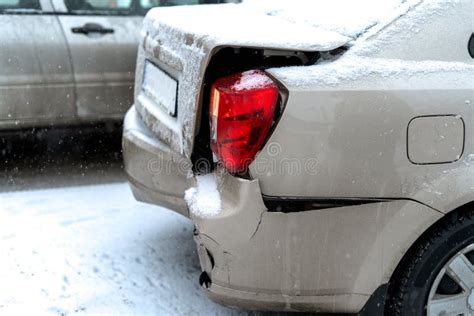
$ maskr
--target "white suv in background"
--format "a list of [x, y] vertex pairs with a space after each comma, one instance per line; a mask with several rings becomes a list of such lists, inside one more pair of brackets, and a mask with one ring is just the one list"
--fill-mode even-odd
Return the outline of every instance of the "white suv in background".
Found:
[[182, 0], [167, 1], [155, 0], [0, 0], [0, 131], [31, 127], [44, 127], [54, 125], [93, 123], [112, 120], [120, 121], [132, 102], [136, 59], [143, 16], [151, 7], [216, 2], [220, 1]]

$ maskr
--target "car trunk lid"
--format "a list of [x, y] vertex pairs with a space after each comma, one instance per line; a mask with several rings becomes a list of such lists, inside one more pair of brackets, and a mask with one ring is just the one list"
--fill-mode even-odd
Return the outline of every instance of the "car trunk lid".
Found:
[[[187, 158], [191, 157], [196, 128], [196, 124], [199, 120], [199, 107], [205, 71], [210, 59], [215, 52], [224, 47], [250, 47], [301, 52], [328, 51], [345, 45], [352, 39], [341, 34], [306, 24], [283, 20], [257, 10], [251, 10], [246, 6], [229, 4], [221, 5], [162, 8], [150, 11], [145, 20], [142, 32], [142, 43], [138, 57], [135, 98], [135, 105], [144, 122], [162, 141], [166, 143], [176, 152]], [[171, 112], [169, 108], [161, 106], [146, 92], [144, 79], [149, 62], [168, 76], [157, 89], [162, 89], [171, 77], [177, 84], [176, 110]]]

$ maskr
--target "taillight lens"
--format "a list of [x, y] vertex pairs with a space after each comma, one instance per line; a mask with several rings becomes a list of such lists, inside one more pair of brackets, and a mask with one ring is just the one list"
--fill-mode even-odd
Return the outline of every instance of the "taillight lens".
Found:
[[278, 87], [263, 71], [253, 70], [232, 75], [218, 79], [211, 85], [210, 108], [209, 115], [210, 119], [211, 147], [214, 154], [227, 170], [233, 173], [243, 173], [259, 151], [271, 126], [273, 119], [278, 97]]

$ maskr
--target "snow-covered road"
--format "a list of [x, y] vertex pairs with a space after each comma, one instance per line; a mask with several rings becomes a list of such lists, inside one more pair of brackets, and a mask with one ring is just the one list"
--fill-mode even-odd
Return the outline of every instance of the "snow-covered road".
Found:
[[184, 218], [167, 210], [135, 202], [126, 183], [107, 184], [4, 193], [0, 195], [0, 314], [5, 315], [21, 314], [25, 315], [82, 313], [91, 314], [182, 315], [237, 314], [238, 312], [221, 307], [208, 300], [200, 290], [197, 281], [200, 272], [192, 235], [192, 224]]
[[[90, 172], [85, 175], [80, 172], [64, 173], [53, 176], [46, 174], [35, 177], [28, 173], [19, 175], [14, 183], [21, 183], [20, 188], [0, 187], [4, 192], [0, 194], [0, 315], [84, 314], [91, 315], [246, 315], [250, 313], [225, 308], [211, 302], [200, 289], [197, 282], [200, 271], [192, 235], [193, 227], [188, 220], [168, 210], [135, 202], [119, 166], [106, 171]], [[94, 180], [100, 184], [91, 184]]]
[[46, 151], [37, 140], [30, 142], [15, 141], [12, 152], [4, 153], [0, 144], [0, 316], [49, 315], [246, 315], [269, 315], [266, 313], [239, 311], [223, 307], [209, 300], [198, 285], [200, 269], [193, 236], [193, 225], [189, 220], [169, 210], [135, 201], [129, 188], [123, 171], [120, 150], [121, 134], [98, 134], [85, 139], [71, 137], [69, 142]]

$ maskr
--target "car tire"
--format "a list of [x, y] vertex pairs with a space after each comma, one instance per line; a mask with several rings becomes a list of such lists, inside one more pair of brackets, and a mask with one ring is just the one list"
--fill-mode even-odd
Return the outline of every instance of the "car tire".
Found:
[[[448, 214], [425, 233], [421, 237], [407, 253], [400, 263], [390, 281], [385, 308], [386, 315], [394, 316], [439, 315], [451, 315], [450, 311], [460, 315], [474, 315], [474, 288], [471, 288], [474, 283], [474, 272], [473, 268], [474, 262], [474, 206], [470, 205], [468, 210], [464, 209]], [[458, 266], [460, 257], [465, 265], [464, 268], [470, 268], [472, 273], [467, 275], [466, 282], [456, 278], [453, 268]], [[448, 297], [452, 299], [448, 305], [444, 299]], [[465, 305], [458, 305], [463, 302], [462, 296], [465, 298]], [[439, 312], [441, 308], [449, 313]]]

